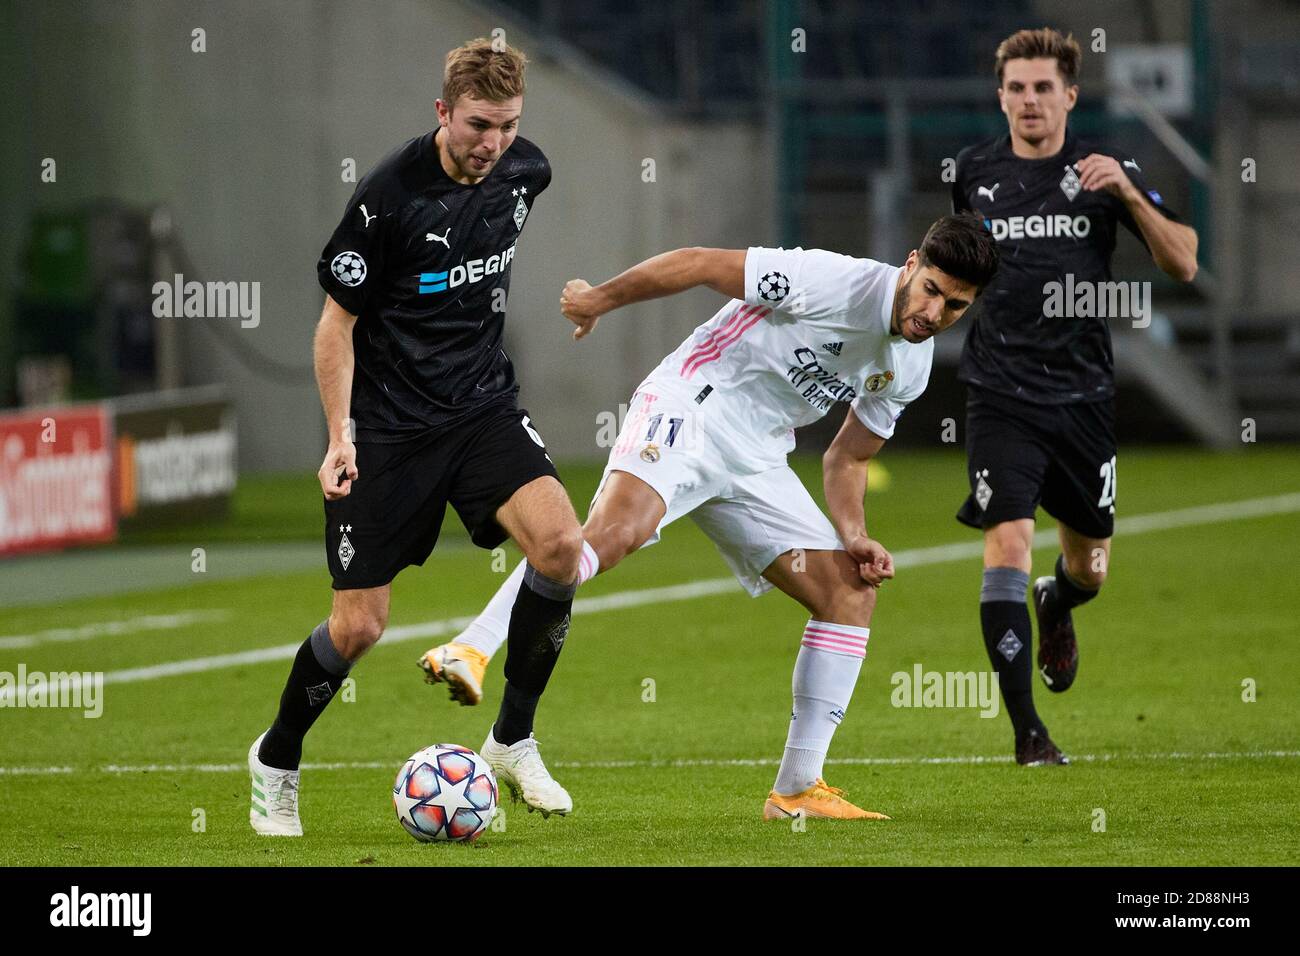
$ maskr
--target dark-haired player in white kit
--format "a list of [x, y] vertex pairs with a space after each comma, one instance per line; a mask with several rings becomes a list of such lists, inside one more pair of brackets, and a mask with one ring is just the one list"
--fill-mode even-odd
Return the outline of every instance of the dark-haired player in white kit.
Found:
[[333, 611], [304, 642], [293, 663], [273, 725], [250, 747], [251, 825], [261, 835], [301, 835], [297, 799], [303, 738], [357, 660], [379, 639], [387, 623], [391, 580], [407, 565], [422, 565], [435, 545], [448, 502], [457, 511], [478, 546], [491, 549], [512, 536], [526, 555], [527, 571], [510, 615], [505, 690], [500, 713], [481, 750], [503, 785], [543, 814], [569, 812], [573, 801], [546, 770], [531, 732], [534, 714], [564, 641], [583, 544], [577, 519], [540, 436], [516, 401], [518, 389], [511, 362], [501, 348], [506, 294], [517, 240], [535, 200], [551, 181], [550, 165], [538, 146], [517, 135], [524, 93], [522, 53], [480, 38], [448, 53], [436, 130], [415, 137], [386, 157], [360, 182], [317, 267], [327, 300], [315, 337], [316, 372], [329, 431], [329, 448], [318, 476], [325, 496], [326, 551], [334, 588]]
[[1032, 635], [1027, 604], [1035, 510], [1039, 504], [1058, 521], [1061, 550], [1053, 576], [1038, 578], [1032, 592], [1039, 629], [1039, 672], [1051, 691], [1065, 691], [1075, 679], [1079, 655], [1070, 611], [1095, 596], [1107, 575], [1116, 496], [1113, 360], [1109, 330], [1105, 317], [1048, 317], [1043, 312], [1051, 283], [1078, 290], [1111, 279], [1110, 264], [1119, 224], [1142, 240], [1157, 265], [1172, 278], [1190, 282], [1196, 271], [1197, 235], [1167, 208], [1160, 194], [1146, 183], [1136, 158], [1108, 153], [1076, 138], [1066, 122], [1078, 96], [1079, 45], [1070, 37], [1047, 29], [1020, 31], [1000, 44], [996, 56], [999, 101], [1009, 123], [1009, 133], [961, 151], [952, 193], [954, 210], [981, 214], [1000, 246], [1000, 271], [973, 310], [958, 377], [968, 384], [966, 447], [971, 493], [957, 518], [984, 531], [985, 546], [980, 621], [987, 653], [1000, 677], [1000, 688], [1014, 729], [1016, 762], [1027, 765], [1068, 763], [1035, 711], [1032, 696]]
[[[775, 587], [803, 605], [812, 615], [802, 633], [792, 681], [793, 709], [780, 768], [761, 813], [769, 821], [801, 815], [848, 819], [882, 819], [885, 815], [859, 808], [821, 777], [834, 730], [845, 717], [866, 650], [878, 584], [894, 575], [889, 551], [867, 534], [864, 507], [868, 462], [894, 433], [896, 420], [927, 386], [934, 350], [933, 338], [958, 321], [997, 268], [997, 247], [979, 220], [965, 214], [938, 219], [901, 267], [814, 249], [680, 249], [651, 258], [594, 288], [579, 279], [567, 283], [561, 309], [585, 337], [613, 309], [704, 285], [731, 298], [638, 386], [583, 529], [587, 545], [578, 582], [609, 569], [639, 548], [655, 542], [667, 525], [687, 515], [711, 538], [742, 585], [755, 597]], [[487, 661], [506, 638], [508, 614], [523, 574], [522, 565], [500, 588], [481, 615], [453, 641], [428, 651], [421, 660], [429, 679], [446, 681], [461, 703], [478, 703]], [[839, 401], [852, 403], [840, 430], [822, 460], [829, 521], [785, 460], [794, 445], [794, 428], [819, 420]]]

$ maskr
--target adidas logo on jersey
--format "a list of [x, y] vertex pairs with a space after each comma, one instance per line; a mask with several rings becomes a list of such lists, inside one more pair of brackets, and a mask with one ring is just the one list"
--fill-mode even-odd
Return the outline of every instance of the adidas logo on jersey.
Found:
[[823, 350], [832, 355], [837, 357], [841, 354], [843, 343], [841, 342], [833, 342], [821, 345]]

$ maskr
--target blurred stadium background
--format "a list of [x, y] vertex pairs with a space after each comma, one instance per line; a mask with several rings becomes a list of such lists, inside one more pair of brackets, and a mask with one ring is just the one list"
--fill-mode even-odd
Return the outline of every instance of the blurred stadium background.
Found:
[[[1085, 50], [1075, 130], [1139, 157], [1147, 177], [1200, 233], [1200, 274], [1190, 288], [1165, 279], [1130, 235], [1120, 237], [1114, 277], [1153, 283], [1156, 310], [1148, 329], [1114, 322], [1121, 460], [1136, 463], [1120, 500], [1145, 511], [1295, 490], [1300, 432], [1300, 6], [1286, 0], [998, 0], [633, 2], [606, 0], [369, 0], [213, 0], [7, 0], [3, 4], [4, 143], [0, 156], [0, 602], [5, 668], [25, 653], [56, 666], [141, 667], [199, 652], [300, 641], [327, 601], [316, 472], [327, 441], [311, 361], [311, 336], [322, 305], [315, 262], [359, 177], [394, 145], [434, 125], [443, 54], [466, 39], [500, 31], [531, 58], [522, 133], [547, 151], [555, 172], [515, 259], [506, 335], [528, 407], [580, 500], [605, 457], [599, 431], [647, 371], [718, 305], [707, 290], [625, 310], [576, 346], [557, 308], [560, 287], [575, 275], [599, 282], [646, 256], [678, 246], [804, 245], [898, 262], [950, 201], [944, 163], [970, 142], [1005, 130], [991, 67], [996, 43], [1019, 28], [1049, 25], [1075, 33]], [[964, 494], [960, 445], [943, 442], [945, 419], [963, 426], [964, 393], [954, 378], [962, 325], [940, 339], [930, 389], [909, 413], [883, 461], [930, 502], [894, 548], [946, 543], [963, 534], [950, 516]], [[215, 605], [236, 609], [224, 636], [198, 616], [179, 624], [187, 649], [145, 643], [57, 658], [45, 643], [114, 620]], [[256, 317], [155, 317], [153, 286], [178, 274], [194, 282], [257, 283]], [[458, 571], [439, 582], [408, 571], [405, 620], [472, 611], [495, 584], [478, 557], [448, 552]], [[722, 574], [706, 542], [686, 530], [676, 572], [659, 555], [613, 587]], [[293, 591], [269, 580], [245, 592], [161, 592], [194, 583], [192, 548], [227, 549], [203, 581], [298, 571]], [[983, 666], [968, 599], [979, 578], [971, 556], [962, 594], [934, 625], [971, 666]], [[241, 759], [248, 724], [226, 734], [182, 752], [196, 760]], [[125, 756], [148, 761], [153, 697], [129, 698], [139, 708]], [[40, 763], [46, 725], [25, 724], [4, 761]], [[247, 706], [269, 711], [283, 664], [259, 669]], [[1295, 634], [1289, 606], [1262, 608], [1252, 626]], [[842, 413], [800, 434], [800, 452], [820, 452]], [[97, 737], [84, 753], [92, 760], [123, 757], [117, 743]], [[788, 689], [789, 641], [769, 677]], [[597, 746], [614, 755], [618, 742], [594, 723]], [[135, 603], [88, 599], [151, 589]], [[1268, 742], [1264, 717], [1241, 746]], [[900, 501], [890, 529], [920, 510]], [[766, 749], [782, 734], [778, 704]], [[1244, 529], [1233, 553], [1255, 553]], [[1130, 604], [1108, 611], [1122, 630]], [[816, 463], [798, 466], [815, 489]], [[916, 615], [934, 607], [912, 595]]]
[[[646, 370], [714, 309], [707, 291], [629, 310], [582, 350], [571, 347], [556, 309], [557, 291], [573, 275], [597, 281], [652, 253], [683, 245], [801, 244], [897, 261], [949, 201], [943, 163], [968, 142], [1004, 129], [989, 73], [997, 40], [1026, 24], [1053, 23], [1085, 41], [1081, 102], [1070, 120], [1077, 130], [1141, 157], [1148, 177], [1201, 233], [1201, 272], [1193, 288], [1180, 288], [1157, 271], [1135, 241], [1120, 240], [1116, 277], [1153, 281], [1157, 311], [1148, 330], [1116, 329], [1122, 442], [1191, 442], [1240, 448], [1243, 417], [1255, 420], [1259, 442], [1300, 439], [1300, 274], [1293, 268], [1300, 207], [1300, 7], [1288, 2], [1161, 2], [835, 3], [792, 0], [635, 4], [582, 0], [471, 3], [386, 0], [357, 8], [322, 2], [54, 2], [7, 5], [4, 186], [0, 265], [0, 407], [32, 408], [87, 401], [140, 410], [135, 430], [147, 453], [150, 438], [207, 433], [211, 441], [174, 442], [158, 454], [196, 488], [151, 489], [158, 468], [137, 470], [136, 497], [221, 498], [238, 476], [315, 468], [324, 434], [311, 367], [310, 338], [321, 300], [313, 263], [353, 187], [344, 166], [362, 174], [395, 143], [432, 124], [442, 52], [464, 39], [500, 29], [533, 58], [523, 131], [547, 149], [556, 175], [517, 260], [507, 339], [530, 407], [559, 458], [597, 459], [595, 413], [617, 408]], [[181, 273], [187, 281], [259, 283], [259, 318], [154, 318], [152, 284]], [[940, 368], [895, 444], [935, 444], [943, 417], [960, 417], [961, 392], [950, 371], [961, 346], [961, 329], [939, 341]], [[165, 401], [199, 411], [155, 413], [150, 394], [190, 389]], [[1245, 159], [1255, 160], [1256, 182], [1242, 183]], [[11, 457], [0, 487], [22, 471]], [[1091, 52], [1101, 28], [1107, 52]]]

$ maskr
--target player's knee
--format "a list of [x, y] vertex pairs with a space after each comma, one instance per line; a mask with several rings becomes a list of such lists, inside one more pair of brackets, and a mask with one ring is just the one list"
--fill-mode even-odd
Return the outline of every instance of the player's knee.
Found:
[[573, 526], [547, 536], [535, 546], [527, 556], [530, 564], [539, 572], [557, 581], [571, 581], [576, 577], [582, 552], [583, 538], [580, 528], [575, 523]]
[[838, 584], [826, 590], [818, 599], [816, 604], [812, 609], [816, 619], [829, 623], [837, 623], [855, 627], [869, 627], [871, 618], [877, 599], [877, 589], [862, 581], [849, 585]]
[[1009, 522], [992, 528], [986, 539], [986, 567], [1010, 567], [1028, 569], [1031, 564], [1031, 539], [1022, 532], [1015, 524]]
[[386, 626], [386, 615], [365, 612], [350, 614], [337, 619], [331, 617], [330, 626], [330, 635], [342, 656], [350, 661], [354, 661], [363, 655], [380, 640]]
[[628, 521], [610, 521], [586, 529], [587, 540], [598, 554], [602, 570], [609, 570], [623, 559], [640, 548], [652, 532], [647, 532]]
[[1100, 589], [1107, 577], [1108, 556], [1098, 555], [1096, 559], [1090, 559], [1079, 563], [1066, 560], [1066, 572], [1071, 580], [1083, 588], [1090, 590]]

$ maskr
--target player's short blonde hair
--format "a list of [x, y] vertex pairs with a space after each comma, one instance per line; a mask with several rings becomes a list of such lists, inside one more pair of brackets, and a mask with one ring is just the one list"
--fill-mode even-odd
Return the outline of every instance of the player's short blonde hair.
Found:
[[1054, 29], [1045, 27], [1037, 30], [1026, 29], [1018, 31], [1000, 43], [995, 54], [995, 72], [1000, 86], [1003, 81], [1005, 65], [1009, 60], [1018, 59], [1051, 58], [1055, 59], [1066, 86], [1071, 86], [1077, 83], [1082, 55], [1081, 48], [1072, 34], [1064, 35]]
[[442, 100], [451, 109], [459, 97], [468, 94], [477, 99], [499, 102], [523, 95], [525, 90], [524, 74], [527, 60], [523, 53], [503, 42], [480, 37], [469, 41], [449, 52], [446, 57], [443, 77]]

